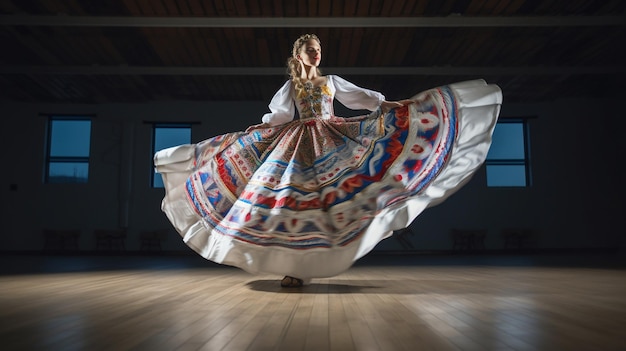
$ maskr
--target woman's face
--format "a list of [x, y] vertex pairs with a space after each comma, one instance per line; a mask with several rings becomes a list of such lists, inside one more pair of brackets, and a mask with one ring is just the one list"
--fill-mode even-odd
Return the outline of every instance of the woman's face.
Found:
[[297, 58], [302, 61], [305, 66], [309, 66], [318, 67], [321, 61], [321, 47], [319, 43], [314, 39], [310, 39], [303, 45]]

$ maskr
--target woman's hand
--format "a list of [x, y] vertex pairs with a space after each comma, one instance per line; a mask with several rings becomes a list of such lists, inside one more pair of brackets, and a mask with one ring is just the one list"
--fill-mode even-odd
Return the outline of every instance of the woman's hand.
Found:
[[409, 99], [403, 99], [405, 100], [395, 101], [383, 101], [381, 104], [381, 109], [383, 113], [385, 113], [394, 108], [405, 106], [414, 103], [414, 101]]

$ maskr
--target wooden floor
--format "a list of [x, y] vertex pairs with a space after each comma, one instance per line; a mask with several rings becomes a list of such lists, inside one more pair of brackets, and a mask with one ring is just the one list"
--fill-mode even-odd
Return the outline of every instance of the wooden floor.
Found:
[[412, 261], [408, 266], [400, 259], [357, 265], [344, 274], [328, 279], [314, 280], [311, 285], [301, 289], [280, 289], [277, 276], [253, 276], [237, 269], [196, 262], [190, 264], [188, 258], [168, 257], [15, 257], [0, 260], [5, 270], [0, 273], [0, 350], [368, 350], [626, 350], [626, 272], [624, 268], [599, 265], [536, 264], [523, 258], [493, 258], [488, 262], [460, 258], [427, 262]]

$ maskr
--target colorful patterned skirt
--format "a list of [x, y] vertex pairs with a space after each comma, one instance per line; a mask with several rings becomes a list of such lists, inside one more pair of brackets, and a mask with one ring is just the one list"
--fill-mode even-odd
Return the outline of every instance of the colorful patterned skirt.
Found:
[[235, 266], [250, 272], [293, 276], [305, 279], [334, 276], [344, 271], [395, 231], [406, 227], [426, 208], [444, 200], [467, 182], [486, 157], [502, 100], [500, 88], [477, 80], [430, 89], [413, 97], [415, 103], [383, 113], [379, 111], [362, 117], [319, 119], [300, 119], [278, 126], [217, 136], [193, 145], [184, 145], [159, 151], [154, 157], [156, 169], [163, 176], [166, 192], [162, 208], [187, 245], [205, 258], [218, 263]]

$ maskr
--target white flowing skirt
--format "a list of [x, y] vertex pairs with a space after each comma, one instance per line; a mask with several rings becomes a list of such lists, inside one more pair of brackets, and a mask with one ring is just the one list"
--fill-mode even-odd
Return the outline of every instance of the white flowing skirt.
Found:
[[379, 112], [363, 117], [296, 120], [277, 127], [221, 135], [193, 145], [183, 145], [159, 151], [154, 158], [156, 170], [163, 176], [166, 194], [161, 207], [187, 245], [208, 260], [238, 267], [252, 273], [267, 273], [292, 276], [307, 279], [333, 276], [343, 272], [396, 230], [407, 227], [426, 208], [442, 202], [466, 183], [485, 160], [502, 101], [502, 90], [479, 79], [431, 89], [412, 97], [415, 103], [383, 114]]

